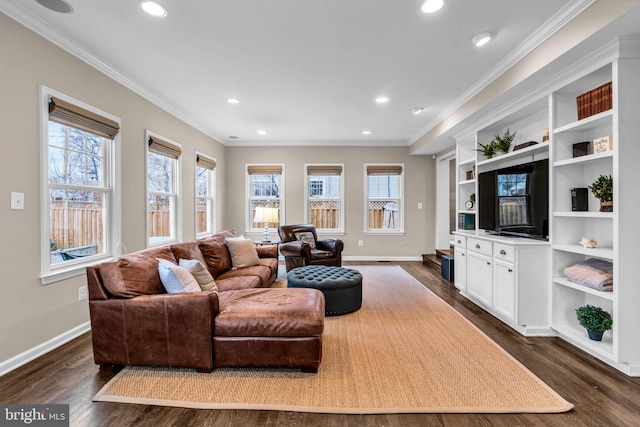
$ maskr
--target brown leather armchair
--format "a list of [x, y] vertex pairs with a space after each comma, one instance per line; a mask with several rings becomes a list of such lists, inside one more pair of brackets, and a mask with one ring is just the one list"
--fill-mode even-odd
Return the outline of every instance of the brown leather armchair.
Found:
[[280, 249], [281, 254], [285, 257], [286, 271], [302, 266], [313, 265], [341, 266], [341, 256], [344, 246], [343, 242], [338, 239], [328, 239], [318, 240], [315, 226], [311, 224], [301, 224], [297, 225], [283, 225], [278, 228], [278, 232], [281, 240]]

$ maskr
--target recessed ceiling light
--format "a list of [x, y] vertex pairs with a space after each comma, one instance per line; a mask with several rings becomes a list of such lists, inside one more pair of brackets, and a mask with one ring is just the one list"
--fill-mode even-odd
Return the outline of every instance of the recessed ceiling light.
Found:
[[474, 35], [471, 39], [473, 44], [477, 47], [480, 47], [488, 43], [491, 39], [491, 34], [487, 32], [482, 32], [484, 33], [479, 33]]
[[148, 14], [155, 17], [166, 17], [168, 13], [167, 9], [159, 3], [154, 1], [143, 0], [140, 3], [141, 8]]
[[36, 0], [39, 4], [48, 9], [59, 13], [63, 13], [68, 14], [73, 12], [73, 7], [67, 2], [63, 0]]
[[422, 12], [427, 13], [433, 13], [439, 10], [443, 7], [444, 3], [444, 0], [427, 0], [422, 4], [421, 8]]
[[363, 135], [368, 135], [372, 134], [372, 131], [368, 130], [365, 130], [363, 131], [362, 132]]
[[266, 135], [266, 131], [264, 130], [259, 130], [258, 129], [257, 134], [262, 135]]
[[383, 96], [376, 98], [376, 102], [379, 103], [386, 103], [390, 100], [388, 99], [390, 98]]
[[233, 104], [238, 104], [240, 101], [238, 99], [232, 98], [228, 98], [227, 101], [228, 103]]
[[411, 111], [413, 115], [417, 115], [423, 112], [424, 110], [424, 108], [420, 107], [413, 107], [411, 110]]

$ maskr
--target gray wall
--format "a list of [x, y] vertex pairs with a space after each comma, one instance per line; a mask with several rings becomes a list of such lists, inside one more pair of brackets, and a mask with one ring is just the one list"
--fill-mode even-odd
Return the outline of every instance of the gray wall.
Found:
[[[0, 248], [3, 270], [0, 285], [0, 363], [88, 321], [88, 301], [78, 301], [78, 288], [86, 283], [85, 277], [81, 276], [43, 286], [39, 278], [40, 272], [40, 121], [39, 88], [44, 85], [121, 118], [122, 168], [122, 242], [128, 252], [145, 248], [145, 129], [149, 129], [183, 145], [182, 191], [183, 195], [183, 239], [194, 239], [194, 154], [197, 150], [216, 158], [220, 165], [218, 176], [224, 176], [224, 157], [225, 147], [119, 84], [0, 13], [0, 115], [2, 119], [2, 149], [5, 153], [0, 171], [0, 220], [3, 243]], [[12, 191], [25, 193], [25, 210], [10, 211], [10, 195]], [[224, 200], [225, 190], [223, 180], [219, 180], [218, 195]], [[218, 219], [223, 218], [218, 208]]]
[[[385, 259], [418, 258], [424, 253], [433, 253], [435, 222], [435, 161], [429, 156], [411, 156], [407, 147], [333, 147], [239, 147], [227, 148], [227, 172], [226, 179], [228, 192], [224, 222], [228, 227], [244, 233], [249, 237], [259, 239], [261, 234], [245, 233], [245, 163], [276, 163], [285, 165], [285, 224], [304, 223], [304, 163], [345, 163], [345, 235], [339, 236], [345, 243], [344, 257]], [[365, 196], [363, 163], [405, 163], [405, 236], [364, 235], [364, 204]], [[364, 247], [358, 247], [358, 240], [364, 240]], [[418, 203], [424, 204], [422, 209], [417, 208]]]
[[[181, 180], [182, 194], [183, 240], [194, 239], [194, 156], [196, 150], [217, 159], [217, 230], [232, 228], [244, 232], [244, 163], [249, 162], [286, 162], [286, 204], [288, 222], [303, 221], [303, 163], [308, 162], [345, 162], [346, 182], [346, 216], [345, 255], [357, 257], [417, 257], [433, 249], [434, 229], [435, 178], [434, 165], [430, 157], [409, 155], [407, 148], [254, 148], [227, 148], [49, 42], [0, 13], [0, 112], [3, 134], [1, 144], [5, 153], [0, 182], [0, 219], [3, 241], [0, 249], [3, 271], [0, 287], [0, 367], [14, 356], [22, 357], [29, 351], [86, 323], [89, 319], [87, 301], [78, 301], [78, 288], [86, 284], [84, 275], [42, 286], [40, 272], [40, 119], [39, 88], [43, 85], [121, 118], [122, 170], [122, 243], [127, 253], [145, 248], [145, 128], [183, 145], [183, 156]], [[406, 236], [363, 236], [363, 162], [404, 162], [406, 166]], [[12, 191], [25, 193], [25, 210], [10, 211], [10, 195]], [[356, 247], [359, 239], [366, 241], [363, 248]], [[416, 209], [417, 202], [423, 202], [423, 210]]]

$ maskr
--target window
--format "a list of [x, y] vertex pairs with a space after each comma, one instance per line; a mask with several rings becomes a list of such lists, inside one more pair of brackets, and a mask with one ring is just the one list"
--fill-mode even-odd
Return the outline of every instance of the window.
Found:
[[[248, 210], [247, 217], [248, 229], [255, 232], [264, 230], [265, 223], [254, 222], [255, 210], [258, 207], [270, 207], [279, 209], [278, 216], [280, 222], [284, 222], [284, 213], [282, 208], [284, 197], [284, 181], [283, 177], [284, 165], [247, 165]], [[277, 229], [280, 223], [271, 223], [267, 225], [271, 229]]]
[[180, 211], [179, 206], [179, 162], [181, 154], [181, 147], [176, 143], [147, 131], [148, 148], [147, 153], [147, 203], [148, 207], [147, 226], [148, 246], [154, 246], [180, 240], [179, 233], [180, 229], [179, 222]]
[[403, 185], [404, 165], [400, 164], [365, 164], [366, 184], [367, 192], [365, 228], [365, 232], [386, 233], [400, 233], [404, 232], [403, 196]]
[[343, 185], [343, 165], [330, 164], [324, 165], [305, 165], [305, 173], [307, 185], [306, 190], [306, 197], [307, 203], [305, 207], [306, 217], [307, 222], [315, 225], [317, 231], [335, 231], [344, 232], [344, 204], [342, 198], [344, 192]]
[[215, 190], [215, 173], [216, 161], [202, 154], [196, 153], [196, 216], [195, 220], [196, 226], [196, 236], [200, 237], [212, 234], [215, 230], [215, 222], [214, 218], [215, 206], [214, 204], [215, 198], [214, 194]]
[[43, 87], [41, 91], [43, 108], [42, 168], [43, 172], [42, 211], [42, 283], [46, 284], [82, 273], [87, 263], [116, 255], [116, 244], [119, 240], [119, 189], [117, 172], [119, 120], [92, 107]]

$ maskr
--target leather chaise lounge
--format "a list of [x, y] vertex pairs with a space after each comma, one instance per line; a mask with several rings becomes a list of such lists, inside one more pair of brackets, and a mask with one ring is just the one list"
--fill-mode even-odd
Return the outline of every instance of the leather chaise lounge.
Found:
[[[231, 229], [206, 239], [139, 251], [87, 268], [91, 328], [95, 363], [101, 365], [182, 367], [207, 372], [219, 367], [272, 367], [295, 368], [316, 373], [321, 361], [325, 303], [323, 295], [314, 289], [282, 289], [268, 288], [274, 283], [278, 270], [277, 248], [273, 246], [258, 247], [259, 265], [233, 269], [226, 238], [237, 236]], [[218, 290], [167, 294], [159, 277], [157, 257], [176, 263], [181, 259], [197, 259], [204, 264], [215, 279]]]

